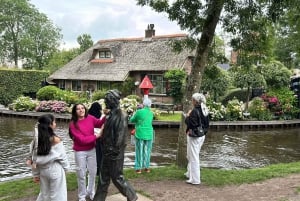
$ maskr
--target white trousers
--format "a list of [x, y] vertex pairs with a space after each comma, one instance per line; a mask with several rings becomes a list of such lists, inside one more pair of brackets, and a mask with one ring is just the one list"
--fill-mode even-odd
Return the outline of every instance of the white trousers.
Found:
[[40, 168], [40, 193], [37, 199], [37, 201], [67, 201], [67, 188], [65, 172], [61, 165], [57, 162], [55, 162], [51, 164], [46, 168]]
[[187, 158], [188, 160], [187, 171], [186, 175], [189, 179], [189, 183], [195, 184], [199, 184], [201, 183], [200, 176], [200, 151], [205, 139], [205, 136], [199, 137], [191, 137], [187, 136]]
[[[96, 153], [95, 148], [91, 149], [93, 150], [85, 151], [75, 151], [75, 159], [77, 176], [78, 190], [78, 195], [79, 201], [84, 201], [87, 196], [93, 199], [93, 198], [95, 194], [95, 183], [97, 170]], [[86, 188], [86, 174], [88, 170], [88, 184]]]

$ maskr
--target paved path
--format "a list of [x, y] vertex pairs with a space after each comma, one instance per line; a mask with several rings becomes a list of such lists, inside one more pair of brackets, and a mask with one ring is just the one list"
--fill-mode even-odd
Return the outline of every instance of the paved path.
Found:
[[[127, 201], [126, 196], [125, 198], [122, 194], [118, 193], [119, 194], [112, 195], [108, 197], [107, 197], [106, 201]], [[138, 201], [152, 201], [152, 200], [140, 194], [137, 194], [138, 198]]]

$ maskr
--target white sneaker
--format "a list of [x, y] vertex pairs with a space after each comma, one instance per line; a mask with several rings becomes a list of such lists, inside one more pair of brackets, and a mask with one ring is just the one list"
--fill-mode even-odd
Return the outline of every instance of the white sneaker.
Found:
[[194, 185], [198, 185], [202, 183], [200, 182], [194, 182], [190, 180], [186, 180], [186, 183]]

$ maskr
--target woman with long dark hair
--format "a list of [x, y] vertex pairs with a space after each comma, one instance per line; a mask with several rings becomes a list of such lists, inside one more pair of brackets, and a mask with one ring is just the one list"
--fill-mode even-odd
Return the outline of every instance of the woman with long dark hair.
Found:
[[36, 165], [32, 169], [35, 183], [40, 183], [40, 193], [36, 201], [43, 201], [47, 200], [56, 201], [67, 201], [67, 188], [65, 172], [70, 166], [67, 157], [64, 147], [63, 143], [59, 137], [53, 132], [56, 127], [56, 123], [55, 118], [52, 114], [46, 114], [39, 117], [37, 126], [38, 138], [36, 156], [34, 156]]
[[[87, 196], [92, 201], [95, 193], [95, 182], [97, 170], [96, 157], [96, 153], [95, 149], [96, 141], [101, 135], [101, 133], [95, 133], [93, 128], [101, 128], [104, 123], [106, 118], [98, 119], [93, 116], [88, 114], [86, 107], [82, 104], [75, 104], [72, 109], [72, 114], [71, 121], [69, 125], [69, 129], [73, 142], [73, 148], [75, 155], [76, 171], [77, 175], [78, 191], [78, 195], [79, 201], [85, 201]], [[86, 173], [88, 169], [88, 184], [86, 187]]]

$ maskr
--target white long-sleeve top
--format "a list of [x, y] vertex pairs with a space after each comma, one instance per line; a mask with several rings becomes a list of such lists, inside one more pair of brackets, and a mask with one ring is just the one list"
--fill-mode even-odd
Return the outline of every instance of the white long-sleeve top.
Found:
[[34, 176], [39, 176], [40, 169], [42, 168], [46, 168], [48, 167], [55, 162], [56, 162], [60, 163], [65, 171], [66, 171], [70, 168], [70, 164], [67, 157], [64, 146], [62, 141], [52, 146], [49, 154], [44, 156], [41, 156], [37, 155], [36, 158], [36, 168], [32, 168], [33, 177]]

